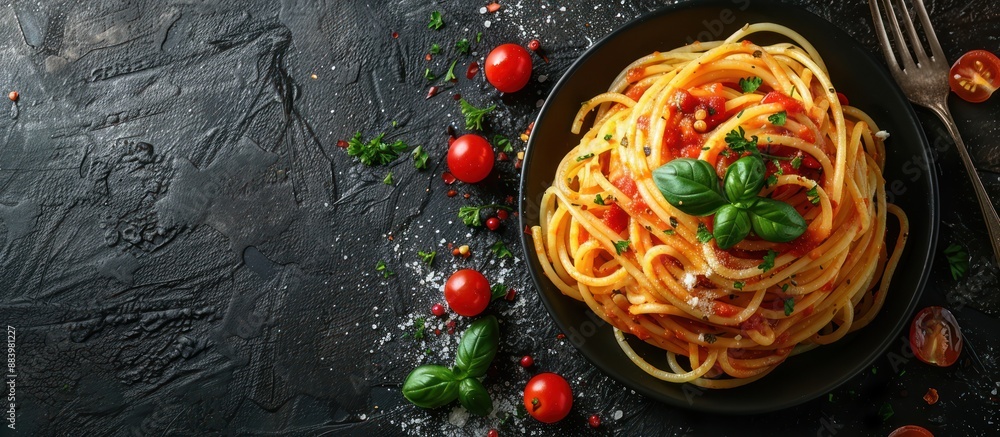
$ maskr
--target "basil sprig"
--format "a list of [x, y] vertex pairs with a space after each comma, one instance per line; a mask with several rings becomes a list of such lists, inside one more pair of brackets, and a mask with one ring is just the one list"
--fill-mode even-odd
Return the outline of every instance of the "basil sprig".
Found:
[[712, 235], [721, 249], [728, 249], [744, 239], [752, 231], [762, 239], [773, 242], [788, 242], [803, 234], [807, 226], [802, 216], [789, 204], [776, 200], [762, 197], [758, 195], [764, 185], [766, 170], [761, 157], [755, 154], [739, 159], [728, 167], [721, 188], [715, 169], [706, 161], [687, 158], [675, 159], [653, 171], [654, 182], [669, 203], [686, 214], [697, 216], [706, 216], [714, 214]]
[[425, 408], [436, 408], [450, 403], [456, 399], [471, 413], [486, 417], [494, 408], [488, 392], [477, 378], [484, 376], [497, 352], [499, 344], [499, 328], [496, 318], [491, 315], [473, 322], [463, 334], [456, 357], [454, 369], [432, 364], [419, 366], [409, 374], [403, 384], [402, 391], [404, 397], [415, 405]]

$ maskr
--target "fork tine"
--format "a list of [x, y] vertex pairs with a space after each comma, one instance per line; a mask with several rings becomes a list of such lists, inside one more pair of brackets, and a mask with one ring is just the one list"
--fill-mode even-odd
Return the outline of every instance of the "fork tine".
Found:
[[888, 23], [893, 35], [899, 53], [899, 57], [902, 62], [904, 70], [915, 67], [915, 64], [909, 52], [907, 41], [903, 35], [898, 23], [898, 20], [892, 4], [892, 0], [883, 0], [883, 5], [886, 9], [885, 13]]
[[919, 36], [916, 31], [914, 23], [906, 6], [903, 0], [898, 0], [899, 9], [902, 16], [902, 21], [910, 38], [910, 45], [917, 59], [917, 63], [926, 63], [928, 59]]
[[920, 20], [930, 46], [933, 57], [937, 60], [947, 62], [941, 46], [929, 19], [926, 9], [922, 0], [914, 0], [914, 9]]
[[893, 70], [899, 70], [900, 68], [896, 60], [892, 46], [888, 38], [883, 21], [882, 15], [880, 11], [879, 0], [869, 0], [869, 4], [875, 27], [875, 33], [885, 54], [885, 56], [888, 66]]

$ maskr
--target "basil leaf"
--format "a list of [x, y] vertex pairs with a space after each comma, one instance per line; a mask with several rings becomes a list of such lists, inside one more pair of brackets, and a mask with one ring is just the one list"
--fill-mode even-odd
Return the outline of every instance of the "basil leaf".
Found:
[[749, 208], [751, 223], [754, 232], [764, 240], [772, 242], [788, 242], [800, 236], [806, 230], [807, 226], [802, 216], [790, 205], [781, 201], [761, 197], [754, 205]]
[[749, 233], [751, 229], [750, 215], [744, 210], [738, 208], [732, 205], [725, 205], [716, 212], [714, 219], [713, 234], [717, 244], [720, 249], [728, 249], [744, 239]]
[[736, 161], [728, 167], [724, 180], [724, 191], [730, 202], [737, 203], [741, 203], [755, 199], [757, 195], [763, 187], [765, 179], [765, 175], [766, 171], [762, 159], [756, 156], [746, 156]]
[[706, 161], [688, 158], [677, 158], [652, 171], [655, 183], [664, 197], [671, 205], [688, 214], [696, 216], [704, 216], [709, 215], [728, 203], [720, 191], [718, 177], [713, 167]]
[[482, 384], [476, 378], [465, 378], [459, 384], [458, 398], [462, 406], [471, 413], [480, 416], [486, 416], [493, 411], [493, 404], [488, 392]]
[[423, 365], [413, 370], [407, 377], [403, 384], [402, 391], [403, 396], [413, 404], [423, 408], [436, 408], [447, 404], [455, 400], [459, 395], [459, 384], [457, 376], [451, 369], [438, 365]]
[[485, 374], [497, 351], [499, 342], [499, 328], [496, 318], [491, 315], [480, 319], [470, 325], [463, 335], [458, 348], [455, 367], [457, 373], [461, 378], [470, 377], [479, 377]]

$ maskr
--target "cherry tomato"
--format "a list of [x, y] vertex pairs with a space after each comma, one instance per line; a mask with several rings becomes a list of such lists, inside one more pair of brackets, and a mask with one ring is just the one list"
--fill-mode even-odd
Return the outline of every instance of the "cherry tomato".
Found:
[[470, 317], [480, 314], [489, 304], [491, 297], [489, 282], [480, 272], [472, 269], [462, 269], [452, 274], [446, 282], [444, 294], [449, 307], [459, 315]]
[[949, 82], [951, 90], [964, 100], [975, 103], [987, 100], [1000, 85], [1000, 59], [991, 52], [984, 50], [972, 50], [961, 56], [952, 66], [949, 73]]
[[530, 415], [541, 422], [548, 423], [555, 423], [566, 417], [571, 409], [573, 400], [570, 386], [564, 378], [554, 373], [547, 372], [538, 374], [527, 383], [524, 392], [524, 405]]
[[518, 44], [507, 43], [494, 48], [487, 56], [485, 62], [485, 74], [488, 82], [501, 92], [512, 93], [522, 89], [529, 81], [532, 69], [532, 61], [529, 52]]
[[456, 139], [451, 143], [447, 156], [447, 161], [450, 172], [455, 178], [467, 183], [476, 183], [486, 178], [492, 170], [494, 163], [493, 149], [485, 138], [474, 134], [466, 134]]
[[914, 425], [907, 425], [898, 428], [890, 433], [888, 437], [933, 437], [933, 434], [928, 430], [922, 427]]
[[917, 358], [927, 363], [943, 367], [949, 366], [955, 363], [961, 352], [963, 343], [961, 332], [958, 324], [951, 312], [944, 308], [936, 306], [931, 306], [920, 311], [913, 320], [910, 330], [910, 344]]

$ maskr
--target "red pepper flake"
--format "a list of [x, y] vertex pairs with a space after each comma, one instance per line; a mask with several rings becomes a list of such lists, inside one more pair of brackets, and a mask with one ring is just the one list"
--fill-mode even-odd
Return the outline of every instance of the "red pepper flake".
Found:
[[392, 34], [392, 38], [397, 39], [398, 39], [399, 35], [398, 32], [393, 32]]
[[432, 97], [440, 92], [440, 88], [437, 86], [431, 86], [428, 91], [427, 96], [426, 94], [425, 100], [430, 98]]
[[457, 195], [458, 194], [457, 190], [451, 189], [446, 193], [448, 197], [453, 197]]
[[842, 106], [849, 106], [849, 100], [846, 95], [840, 92], [836, 93], [838, 99]]
[[533, 235], [532, 231], [530, 227], [531, 226], [526, 225], [524, 229], [523, 233], [530, 236], [531, 235]]
[[508, 218], [508, 214], [510, 214], [505, 210], [501, 209], [497, 209], [497, 218], [501, 220], [505, 220]]
[[480, 68], [478, 62], [474, 61], [469, 64], [466, 74], [467, 79], [473, 79], [478, 73]]
[[521, 367], [526, 368], [531, 367], [534, 363], [533, 358], [529, 355], [525, 355], [521, 358], [519, 363]]
[[501, 7], [502, 6], [498, 3], [494, 2], [489, 4], [486, 7], [488, 12], [490, 13], [494, 13], [498, 11]]
[[349, 147], [349, 143], [347, 141], [340, 139], [342, 140], [338, 140], [336, 145], [340, 148], [345, 148]]
[[10, 91], [8, 95], [9, 100], [16, 102], [19, 100], [19, 93], [16, 91]]
[[537, 51], [540, 47], [540, 43], [538, 39], [533, 39], [528, 43], [527, 48], [532, 51]]
[[446, 324], [446, 326], [448, 334], [455, 334], [456, 324], [455, 320], [449, 320]]
[[394, 239], [393, 235], [389, 234], [391, 235], [387, 235], [389, 236], [387, 237], [389, 241], [393, 241]]
[[566, 335], [562, 333], [558, 333], [556, 337], [557, 339], [561, 340], [566, 338]]
[[507, 292], [504, 298], [506, 301], [511, 302], [515, 299], [517, 293], [516, 292], [513, 288], [510, 288]]
[[456, 181], [456, 177], [452, 174], [451, 173], [446, 171], [442, 173], [442, 179], [445, 184], [450, 185], [454, 183]]
[[509, 160], [509, 159], [508, 155], [504, 152], [503, 153], [502, 151], [498, 153], [497, 158], [498, 161], [505, 162]]
[[426, 61], [430, 61], [432, 60], [432, 56], [429, 52], [428, 54], [425, 54], [425, 59]]
[[456, 94], [453, 95], [453, 100], [458, 101], [462, 98], [461, 94], [456, 93]]
[[463, 198], [468, 199], [471, 197], [470, 193], [464, 193], [463, 196]]
[[458, 248], [454, 248], [452, 251], [452, 255], [455, 256], [460, 256], [461, 254]]
[[435, 329], [434, 331], [435, 335], [440, 336], [441, 334], [441, 330], [439, 329]]
[[515, 169], [520, 169], [522, 168], [522, 164], [523, 160], [517, 160], [514, 165], [515, 167]]
[[513, 195], [507, 195], [504, 200], [505, 203], [509, 205], [514, 203], [514, 199]]
[[929, 388], [927, 392], [923, 397], [923, 398], [928, 405], [933, 405], [938, 402], [939, 396], [937, 390], [933, 388]]

